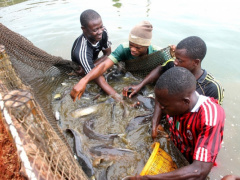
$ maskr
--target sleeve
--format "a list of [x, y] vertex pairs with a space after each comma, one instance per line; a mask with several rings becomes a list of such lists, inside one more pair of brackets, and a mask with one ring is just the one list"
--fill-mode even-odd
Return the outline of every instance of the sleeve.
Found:
[[114, 50], [116, 51], [114, 51], [109, 55], [109, 59], [111, 59], [115, 64], [119, 62], [120, 61], [121, 61], [125, 59], [124, 56], [125, 58], [124, 53], [125, 50], [122, 44], [121, 44]]
[[205, 91], [205, 95], [211, 97], [212, 97], [218, 100], [218, 103], [221, 105], [223, 101], [224, 94], [224, 90], [220, 84], [216, 81], [212, 81], [212, 82], [206, 85]]
[[200, 133], [198, 136], [196, 145], [194, 150], [193, 159], [196, 160], [206, 162], [214, 162], [221, 147], [221, 143], [223, 138], [223, 133], [225, 118], [225, 114], [223, 108], [219, 105], [215, 103], [209, 98], [208, 99], [203, 105], [200, 111], [201, 111], [201, 129]]
[[79, 65], [79, 63], [76, 57], [75, 52], [77, 44], [79, 38], [78, 38], [74, 41], [71, 51], [71, 57], [72, 61], [78, 63]]
[[175, 60], [171, 59], [167, 61], [162, 65], [162, 73], [163, 73], [169, 69], [173, 67], [174, 67], [174, 61]]
[[110, 40], [109, 39], [108, 33], [106, 28], [104, 28], [103, 35], [102, 40], [103, 38], [102, 50], [104, 50], [110, 48], [112, 44]]

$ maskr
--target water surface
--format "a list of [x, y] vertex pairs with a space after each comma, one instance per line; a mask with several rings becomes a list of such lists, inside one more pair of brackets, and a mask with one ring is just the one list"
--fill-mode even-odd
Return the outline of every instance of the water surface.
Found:
[[[223, 146], [218, 156], [217, 160], [218, 166], [213, 168], [210, 174], [210, 179], [219, 179], [227, 174], [235, 174], [240, 175], [240, 159], [239, 155], [240, 143], [238, 136], [240, 130], [239, 115], [239, 105], [240, 99], [238, 91], [240, 87], [240, 61], [238, 61], [240, 39], [239, 41], [240, 29], [239, 2], [236, 0], [223, 1], [225, 0], [216, 1], [198, 0], [194, 1], [184, 0], [161, 1], [155, 0], [134, 0], [130, 1], [124, 0], [107, 0], [103, 1], [93, 0], [58, 0], [52, 1], [48, 0], [42, 1], [39, 0], [19, 1], [10, 0], [6, 1], [0, 0], [0, 22], [12, 30], [19, 33], [31, 41], [38, 47], [53, 55], [62, 57], [70, 60], [70, 53], [73, 42], [81, 33], [79, 18], [80, 13], [86, 9], [90, 8], [98, 11], [102, 17], [104, 25], [107, 27], [112, 43], [113, 51], [120, 43], [128, 41], [128, 34], [130, 30], [134, 25], [143, 20], [149, 20], [153, 25], [153, 44], [164, 47], [170, 44], [176, 44], [181, 40], [187, 36], [196, 35], [200, 37], [206, 42], [208, 49], [207, 54], [203, 62], [202, 66], [210, 72], [221, 82], [225, 89], [225, 96], [223, 106], [226, 113], [226, 119]], [[75, 109], [79, 102], [70, 106]], [[116, 91], [121, 92], [120, 88]], [[83, 99], [80, 103], [84, 103]]]

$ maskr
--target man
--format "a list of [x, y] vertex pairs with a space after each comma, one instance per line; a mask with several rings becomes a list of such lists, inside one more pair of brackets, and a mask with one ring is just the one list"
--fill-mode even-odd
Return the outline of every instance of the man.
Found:
[[[106, 60], [98, 65], [94, 68], [83, 78], [75, 85], [70, 94], [73, 100], [75, 101], [78, 96], [79, 100], [81, 96], [84, 93], [87, 83], [92, 80], [97, 78], [102, 75], [105, 71], [114, 65], [114, 63], [118, 63], [120, 61], [131, 60], [137, 58], [135, 57], [140, 57], [157, 51], [160, 49], [156, 47], [151, 45], [152, 31], [152, 25], [147, 21], [143, 21], [132, 29], [129, 35], [129, 43], [127, 44], [120, 44], [116, 49]], [[114, 91], [110, 91], [109, 95], [110, 95], [116, 98], [114, 99], [120, 98], [120, 95], [115, 95], [118, 94]], [[111, 88], [111, 86], [107, 84], [105, 88]], [[115, 92], [117, 94], [112, 94]]]
[[154, 91], [156, 96], [156, 100], [160, 103], [160, 107], [165, 114], [166, 112], [166, 119], [169, 123], [170, 127], [170, 137], [176, 146], [190, 163], [190, 165], [180, 168], [171, 172], [155, 175], [138, 176], [129, 178], [130, 179], [136, 179], [140, 180], [151, 179], [175, 179], [179, 180], [183, 179], [185, 180], [190, 179], [205, 180], [211, 169], [221, 147], [221, 143], [223, 138], [223, 133], [225, 118], [225, 113], [223, 109], [214, 98], [207, 97], [199, 94], [196, 91], [196, 79], [190, 71], [182, 67], [174, 67], [162, 74], [156, 83]]
[[[71, 54], [72, 60], [73, 61], [80, 65], [79, 75], [80, 74], [87, 74], [98, 64], [104, 61], [107, 56], [111, 53], [111, 46], [110, 48], [111, 43], [108, 38], [108, 34], [107, 31], [103, 25], [101, 17], [96, 11], [89, 9], [87, 10], [86, 10], [80, 15], [80, 19], [81, 27], [83, 33], [76, 39], [73, 45]], [[106, 86], [107, 84], [104, 77], [103, 76], [99, 76], [94, 79], [97, 84], [106, 92], [110, 94], [114, 94], [116, 93], [114, 89]], [[98, 57], [98, 56], [101, 51], [103, 52], [103, 56], [99, 58]]]
[[[123, 95], [126, 96], [130, 88], [132, 91], [129, 96], [130, 97], [137, 93], [141, 88], [148, 84], [152, 82], [156, 82], [159, 77], [164, 72], [170, 69], [175, 66], [185, 67], [195, 76], [196, 80], [196, 91], [200, 94], [211, 97], [213, 97], [218, 100], [219, 104], [221, 104], [223, 99], [223, 89], [216, 79], [210, 74], [205, 70], [201, 68], [201, 63], [204, 58], [206, 54], [207, 48], [205, 42], [200, 38], [196, 36], [191, 36], [186, 38], [179, 42], [175, 50], [175, 61], [171, 60], [167, 61], [164, 65], [157, 66], [139, 85], [125, 87], [123, 90]], [[157, 135], [157, 125], [158, 125], [162, 115], [161, 110], [157, 101], [155, 101], [155, 107], [152, 122], [152, 134], [153, 140]]]

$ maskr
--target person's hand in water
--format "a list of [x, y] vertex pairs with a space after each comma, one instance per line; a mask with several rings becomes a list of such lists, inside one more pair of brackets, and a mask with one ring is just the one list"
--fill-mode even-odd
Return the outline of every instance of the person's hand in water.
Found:
[[130, 98], [141, 90], [141, 88], [142, 88], [140, 84], [136, 85], [133, 85], [124, 87], [122, 92], [123, 96], [127, 96], [126, 97], [128, 96]]
[[74, 102], [75, 102], [77, 98], [80, 99], [84, 92], [86, 88], [87, 84], [84, 83], [80, 81], [80, 82], [75, 85], [72, 89], [70, 93], [70, 95]]

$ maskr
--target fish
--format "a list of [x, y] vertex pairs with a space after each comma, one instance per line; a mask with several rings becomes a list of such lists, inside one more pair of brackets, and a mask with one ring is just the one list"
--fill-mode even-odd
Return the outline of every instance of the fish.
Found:
[[139, 106], [143, 107], [146, 111], [147, 110], [153, 111], [154, 109], [155, 103], [155, 99], [152, 97], [146, 97], [139, 94], [135, 94], [137, 95], [134, 95], [130, 98], [126, 97], [127, 102], [134, 104], [134, 107]]
[[150, 122], [151, 122], [153, 114], [148, 114], [146, 115], [138, 116], [132, 119], [128, 124], [125, 130], [126, 132], [127, 133], [135, 129], [140, 125], [149, 123]]
[[77, 118], [85, 116], [96, 113], [99, 108], [98, 109], [98, 105], [93, 105], [93, 106], [82, 108], [72, 111], [71, 114], [72, 117]]
[[102, 170], [98, 172], [97, 176], [97, 180], [108, 180], [107, 176], [109, 169], [113, 163], [112, 161], [107, 167], [102, 169]]
[[117, 135], [119, 134], [109, 134], [107, 135], [101, 134], [94, 132], [93, 128], [95, 119], [89, 119], [91, 120], [87, 120], [84, 122], [83, 129], [84, 134], [91, 139], [99, 140], [104, 142], [112, 144], [113, 143], [113, 139], [119, 136]]
[[110, 83], [108, 82], [112, 81], [116, 81], [119, 82], [122, 77], [124, 77], [124, 73], [118, 70], [119, 69], [115, 69], [113, 70], [107, 74], [105, 76], [106, 82]]
[[70, 129], [66, 129], [66, 132], [71, 132], [74, 137], [74, 151], [77, 157], [78, 161], [81, 166], [83, 170], [89, 178], [90, 177], [94, 177], [94, 169], [92, 164], [90, 160], [83, 152], [81, 137], [80, 137], [79, 133], [74, 130], [69, 128]]
[[101, 158], [105, 160], [119, 160], [123, 158], [129, 158], [129, 157], [134, 155], [135, 153], [135, 151], [128, 149], [118, 148], [112, 147], [114, 146], [104, 145], [97, 145], [99, 146], [91, 147], [90, 149], [90, 153], [94, 156], [100, 157]]

